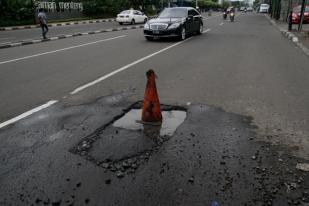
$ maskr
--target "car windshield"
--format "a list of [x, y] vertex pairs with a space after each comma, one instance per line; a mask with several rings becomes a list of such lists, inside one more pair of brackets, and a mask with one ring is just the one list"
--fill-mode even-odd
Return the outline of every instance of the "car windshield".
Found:
[[123, 11], [119, 14], [130, 14], [130, 10], [124, 10], [126, 11]]
[[[295, 12], [300, 13], [301, 7], [299, 6], [297, 7], [296, 7], [292, 10]], [[305, 10], [305, 12], [309, 12], [309, 7], [306, 7]]]
[[186, 17], [187, 15], [187, 9], [183, 8], [167, 8], [165, 9], [160, 13], [158, 17], [161, 18], [177, 18]]

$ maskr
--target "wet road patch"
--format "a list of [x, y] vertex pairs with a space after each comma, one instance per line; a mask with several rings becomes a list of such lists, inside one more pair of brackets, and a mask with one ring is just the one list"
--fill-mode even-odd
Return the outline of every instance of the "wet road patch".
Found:
[[163, 144], [165, 142], [169, 140], [180, 125], [185, 121], [186, 115], [186, 108], [184, 107], [167, 105], [161, 105], [163, 120], [162, 125], [145, 125], [140, 122], [142, 102], [138, 102], [123, 110], [123, 113], [115, 117], [113, 120], [99, 128], [93, 133], [84, 138], [74, 147], [70, 151], [83, 157], [101, 167], [116, 174], [120, 178], [127, 174], [133, 173], [137, 170], [139, 166], [147, 162], [152, 154], [158, 151]]

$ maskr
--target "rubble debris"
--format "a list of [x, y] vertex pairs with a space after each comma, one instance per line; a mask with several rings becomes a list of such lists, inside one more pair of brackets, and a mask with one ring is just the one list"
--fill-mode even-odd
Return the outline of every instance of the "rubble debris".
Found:
[[307, 163], [299, 163], [296, 165], [296, 169], [301, 170], [307, 172], [309, 172], [309, 164]]

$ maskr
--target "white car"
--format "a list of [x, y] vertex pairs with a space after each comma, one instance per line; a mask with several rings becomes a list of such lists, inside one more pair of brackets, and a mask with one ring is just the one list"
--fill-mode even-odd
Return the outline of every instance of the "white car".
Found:
[[140, 11], [136, 10], [124, 10], [126, 11], [122, 11], [119, 15], [118, 13], [116, 20], [121, 26], [124, 23], [128, 23], [132, 24], [139, 23], [146, 23], [148, 19], [148, 17]]
[[254, 11], [253, 10], [253, 8], [251, 7], [247, 7], [247, 11], [250, 12]]
[[259, 10], [260, 13], [268, 13], [269, 9], [270, 6], [267, 4], [261, 4]]

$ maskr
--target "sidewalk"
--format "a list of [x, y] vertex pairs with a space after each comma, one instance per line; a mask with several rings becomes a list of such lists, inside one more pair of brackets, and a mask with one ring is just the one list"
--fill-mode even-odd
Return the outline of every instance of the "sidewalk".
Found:
[[[49, 27], [64, 26], [70, 25], [83, 24], [99, 23], [106, 22], [112, 22], [116, 20], [114, 19], [95, 19], [93, 20], [89, 20], [73, 21], [60, 23], [56, 23], [48, 24]], [[4, 27], [0, 27], [0, 31], [6, 31], [22, 29], [27, 29], [38, 28], [40, 27], [38, 23], [37, 25], [28, 25], [20, 26]]]
[[[293, 24], [291, 33], [298, 37], [299, 42], [300, 42], [307, 48], [309, 48], [309, 24], [303, 24], [302, 31], [300, 32], [297, 31], [299, 25]], [[278, 20], [274, 20], [279, 28], [281, 29], [279, 30], [288, 30], [288, 23], [283, 21]]]

